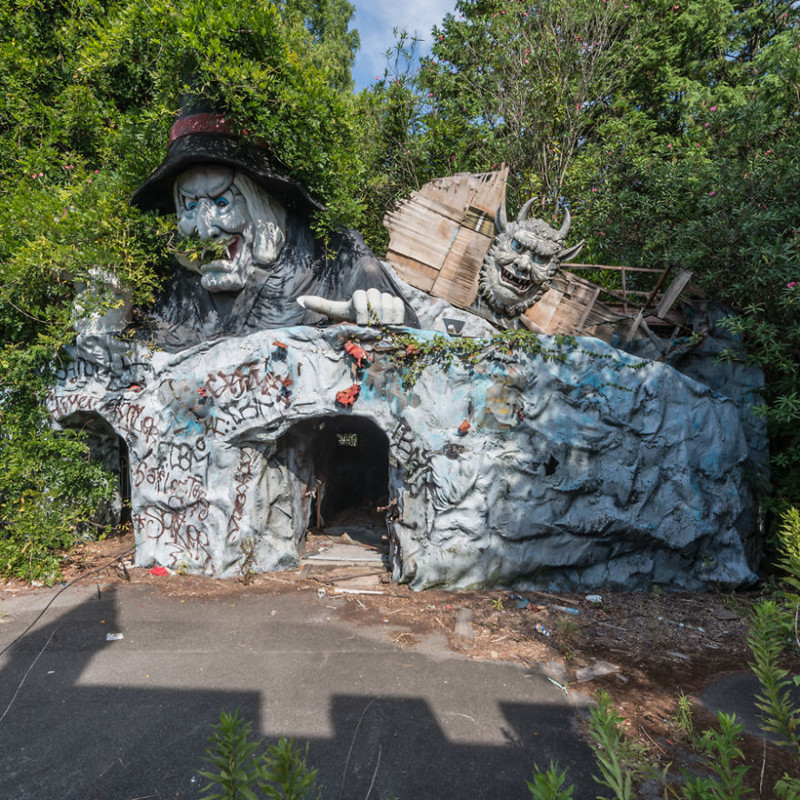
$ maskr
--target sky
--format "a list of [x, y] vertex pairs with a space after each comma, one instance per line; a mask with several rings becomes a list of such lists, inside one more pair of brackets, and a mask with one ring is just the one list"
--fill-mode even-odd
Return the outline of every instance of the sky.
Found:
[[445, 14], [454, 10], [456, 0], [351, 0], [357, 9], [350, 27], [358, 30], [362, 44], [356, 56], [353, 72], [356, 91], [368, 87], [377, 76], [383, 76], [386, 63], [385, 52], [394, 45], [393, 28], [405, 28], [410, 35], [414, 35], [423, 40], [419, 46], [419, 55], [423, 55], [429, 51], [431, 43], [431, 28], [441, 22]]

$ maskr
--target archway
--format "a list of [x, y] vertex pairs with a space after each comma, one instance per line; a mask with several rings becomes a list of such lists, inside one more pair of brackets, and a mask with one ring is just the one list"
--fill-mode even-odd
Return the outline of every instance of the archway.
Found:
[[117, 488], [111, 501], [98, 507], [93, 524], [101, 526], [107, 525], [120, 529], [131, 523], [131, 483], [129, 453], [126, 441], [118, 435], [107, 421], [94, 412], [78, 411], [60, 421], [63, 427], [82, 431], [85, 435], [91, 458], [99, 462], [117, 477]]
[[307, 523], [308, 532], [340, 536], [345, 534], [358, 543], [374, 546], [386, 545], [386, 507], [389, 501], [389, 439], [380, 427], [368, 418], [348, 415], [312, 418], [298, 423], [286, 434], [281, 448], [289, 458], [311, 501]]

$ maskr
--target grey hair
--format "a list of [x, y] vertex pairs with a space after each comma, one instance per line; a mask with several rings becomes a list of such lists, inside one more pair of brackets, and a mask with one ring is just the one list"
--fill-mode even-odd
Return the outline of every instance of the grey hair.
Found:
[[234, 176], [233, 185], [241, 194], [247, 206], [254, 225], [253, 254], [255, 262], [260, 265], [269, 265], [276, 260], [285, 242], [286, 236], [286, 212], [283, 206], [273, 198], [258, 184], [246, 175], [237, 171]]

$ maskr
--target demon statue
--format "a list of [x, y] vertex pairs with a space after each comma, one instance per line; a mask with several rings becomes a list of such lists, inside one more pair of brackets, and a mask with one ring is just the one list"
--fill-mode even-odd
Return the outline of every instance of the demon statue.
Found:
[[322, 322], [327, 315], [361, 324], [418, 325], [415, 314], [404, 302], [395, 281], [355, 231], [343, 230], [332, 235], [327, 245], [314, 236], [310, 226], [310, 213], [324, 207], [266, 151], [233, 135], [225, 117], [213, 111], [187, 111], [173, 126], [166, 158], [134, 195], [132, 202], [142, 209], [177, 215], [179, 236], [183, 237], [176, 258], [181, 266], [147, 315], [149, 334], [157, 345], [172, 351], [228, 336], [238, 336], [264, 329]]
[[511, 322], [539, 299], [550, 286], [561, 264], [577, 256], [583, 245], [583, 241], [569, 248], [564, 247], [571, 220], [568, 209], [561, 229], [557, 231], [541, 219], [528, 219], [528, 213], [535, 199], [531, 199], [523, 206], [514, 222], [508, 222], [504, 203], [500, 206], [495, 223], [498, 232], [484, 260], [479, 277], [479, 293], [474, 309], [485, 316], [488, 310], [498, 322]]

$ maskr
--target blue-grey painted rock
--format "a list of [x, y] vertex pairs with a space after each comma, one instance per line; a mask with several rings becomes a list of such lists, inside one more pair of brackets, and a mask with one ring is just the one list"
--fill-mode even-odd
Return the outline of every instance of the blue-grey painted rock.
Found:
[[[418, 589], [436, 586], [459, 588], [482, 586], [647, 589], [655, 583], [679, 590], [739, 586], [755, 580], [748, 558], [753, 538], [747, 444], [735, 402], [663, 364], [639, 359], [592, 338], [559, 344], [547, 337], [524, 337], [543, 346], [540, 353], [477, 339], [473, 363], [440, 357], [413, 375], [414, 352], [379, 329], [342, 325], [325, 328], [292, 327], [203, 343], [174, 354], [135, 344], [108, 369], [78, 358], [61, 373], [49, 401], [54, 419], [68, 426], [102, 418], [127, 444], [130, 459], [131, 503], [139, 566], [161, 564], [224, 577], [237, 574], [251, 542], [258, 570], [296, 567], [318, 490], [315, 457], [319, 431], [344, 419], [368, 418], [388, 439], [388, 523], [394, 579]], [[420, 341], [430, 341], [434, 334], [414, 331]]]

